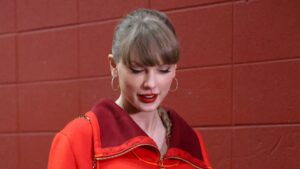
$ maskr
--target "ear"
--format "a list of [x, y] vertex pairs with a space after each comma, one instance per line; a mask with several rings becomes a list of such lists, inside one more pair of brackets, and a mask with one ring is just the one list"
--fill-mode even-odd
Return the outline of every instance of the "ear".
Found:
[[111, 75], [113, 76], [117, 76], [117, 65], [114, 59], [112, 54], [109, 54], [108, 57], [110, 67]]

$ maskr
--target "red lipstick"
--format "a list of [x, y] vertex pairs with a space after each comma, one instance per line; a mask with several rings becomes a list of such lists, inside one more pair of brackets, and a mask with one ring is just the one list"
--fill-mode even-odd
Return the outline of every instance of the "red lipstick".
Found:
[[146, 103], [151, 103], [155, 101], [157, 97], [157, 94], [139, 94], [138, 97], [141, 102]]

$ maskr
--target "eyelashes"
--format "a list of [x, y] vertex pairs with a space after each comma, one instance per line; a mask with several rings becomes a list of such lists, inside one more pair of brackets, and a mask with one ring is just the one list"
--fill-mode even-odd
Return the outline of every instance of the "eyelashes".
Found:
[[144, 71], [143, 69], [137, 69], [130, 67], [131, 72], [135, 74], [136, 74], [140, 73]]
[[[130, 69], [132, 73], [137, 74], [141, 73], [145, 71], [147, 71], [147, 69], [136, 67], [129, 67], [129, 69]], [[170, 72], [170, 68], [172, 67], [168, 66], [167, 68], [159, 68], [156, 70], [160, 73], [165, 74]]]
[[170, 68], [166, 69], [160, 69], [159, 71], [162, 73], [169, 73], [170, 72]]

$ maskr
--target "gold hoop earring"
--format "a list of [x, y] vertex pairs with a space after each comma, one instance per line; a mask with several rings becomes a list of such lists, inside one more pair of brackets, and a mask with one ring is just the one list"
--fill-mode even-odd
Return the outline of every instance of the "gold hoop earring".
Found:
[[173, 92], [177, 91], [179, 83], [178, 85], [178, 81], [176, 77], [175, 76], [174, 80], [176, 84], [175, 88], [173, 89], [168, 90], [171, 92]]
[[111, 85], [112, 90], [114, 91], [118, 91], [119, 90], [119, 86], [118, 84], [116, 88], [114, 84], [114, 80], [115, 80], [117, 76], [112, 76]]

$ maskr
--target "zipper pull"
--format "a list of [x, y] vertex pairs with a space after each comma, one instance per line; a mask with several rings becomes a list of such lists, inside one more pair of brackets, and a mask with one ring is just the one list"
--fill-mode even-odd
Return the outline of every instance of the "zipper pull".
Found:
[[93, 160], [93, 164], [92, 168], [95, 169], [96, 169], [97, 165], [97, 161], [95, 157]]
[[160, 156], [159, 167], [161, 169], [165, 169], [164, 165], [163, 164], [163, 156], [162, 155]]

